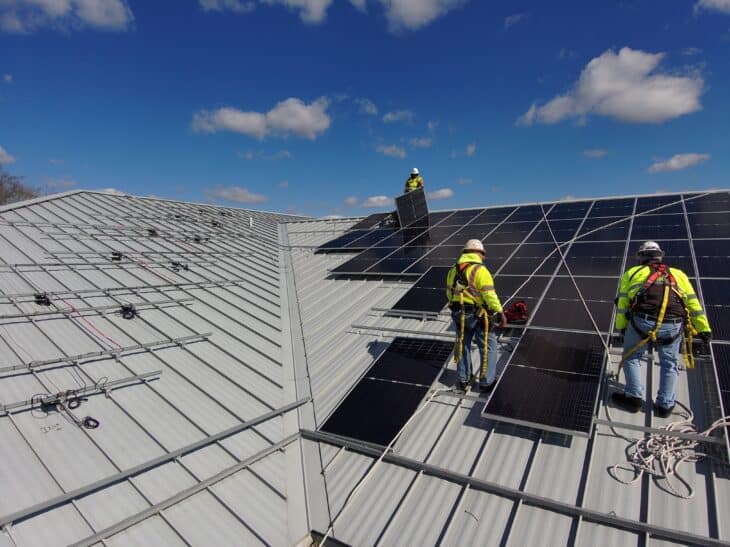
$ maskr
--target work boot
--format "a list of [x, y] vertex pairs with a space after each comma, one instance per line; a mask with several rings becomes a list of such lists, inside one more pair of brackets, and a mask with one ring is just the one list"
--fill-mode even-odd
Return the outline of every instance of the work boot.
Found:
[[611, 394], [611, 399], [615, 405], [622, 409], [632, 413], [635, 413], [642, 409], [643, 405], [643, 400], [640, 398], [629, 396], [624, 393], [615, 392]]
[[671, 415], [675, 405], [668, 408], [666, 408], [655, 402], [653, 407], [655, 416], [662, 418], [666, 418]]
[[464, 394], [469, 386], [469, 383], [464, 381], [459, 380], [456, 385], [456, 391]]
[[479, 389], [481, 393], [490, 393], [494, 388], [496, 384], [496, 381], [491, 382], [493, 383], [488, 384], [484, 383], [484, 384], [480, 383], [479, 385]]

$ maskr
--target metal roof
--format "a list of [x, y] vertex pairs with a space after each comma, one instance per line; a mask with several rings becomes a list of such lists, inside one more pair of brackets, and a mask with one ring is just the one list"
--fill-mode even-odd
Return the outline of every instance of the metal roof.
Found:
[[[591, 438], [568, 437], [485, 420], [481, 415], [483, 404], [468, 398], [436, 396], [422, 407], [389, 454], [378, 463], [380, 449], [321, 434], [316, 431], [399, 330], [442, 338], [451, 330], [447, 316], [428, 321], [383, 316], [377, 309], [391, 307], [412, 284], [395, 280], [333, 280], [326, 274], [348, 256], [314, 254], [311, 248], [342, 234], [356, 219], [313, 220], [272, 213], [94, 192], [70, 192], [0, 208], [0, 345], [6, 369], [0, 376], [0, 486], [0, 545], [97, 544], [298, 544], [313, 530], [325, 532], [334, 520], [333, 539], [352, 544], [573, 544], [590, 545], [729, 542], [730, 482], [726, 468], [708, 459], [681, 471], [696, 492], [691, 500], [679, 500], [650, 479], [630, 487], [613, 480], [606, 469], [625, 460], [626, 442], [600, 424]], [[87, 397], [73, 413], [98, 419], [99, 429], [81, 429], [64, 412], [42, 410], [38, 396], [83, 389]], [[621, 422], [658, 426], [657, 418], [610, 411]], [[677, 396], [700, 414], [703, 408], [689, 397], [696, 386], [679, 381]], [[122, 319], [118, 306], [134, 302], [138, 317]], [[48, 292], [51, 308], [33, 302], [37, 292]], [[111, 261], [111, 251], [122, 252], [122, 260]]]

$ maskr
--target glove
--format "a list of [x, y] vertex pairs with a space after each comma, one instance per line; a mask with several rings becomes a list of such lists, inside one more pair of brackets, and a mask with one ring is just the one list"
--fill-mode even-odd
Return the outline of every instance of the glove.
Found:
[[503, 312], [499, 312], [498, 315], [499, 321], [499, 325], [497, 325], [501, 328], [505, 328], [507, 325], [507, 320], [506, 316]]
[[705, 331], [707, 332], [702, 332], [698, 333], [698, 337], [705, 343], [708, 344], [711, 342], [712, 338], [712, 333], [709, 331]]

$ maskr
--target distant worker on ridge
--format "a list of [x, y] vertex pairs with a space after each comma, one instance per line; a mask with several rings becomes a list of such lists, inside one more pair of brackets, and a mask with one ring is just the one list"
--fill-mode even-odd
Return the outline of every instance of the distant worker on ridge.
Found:
[[[684, 327], [685, 338], [697, 334], [708, 344], [712, 337], [709, 323], [690, 281], [683, 271], [663, 263], [664, 253], [657, 242], [647, 241], [640, 246], [637, 255], [640, 264], [630, 268], [623, 274], [617, 301], [616, 328], [624, 338], [622, 361], [626, 379], [625, 393], [612, 393], [612, 399], [615, 404], [630, 412], [638, 412], [643, 406], [644, 388], [640, 361], [650, 343], [654, 344], [659, 355], [661, 368], [658, 392], [654, 407], [657, 417], [668, 417], [675, 405], [675, 388], [678, 375], [677, 361]], [[685, 360], [692, 360], [684, 345]]]
[[[492, 275], [483, 263], [485, 252], [482, 242], [477, 239], [470, 239], [466, 244], [457, 262], [448, 272], [446, 283], [446, 292], [457, 333], [457, 340], [454, 358], [457, 362], [458, 388], [465, 391], [472, 379], [471, 343], [474, 336], [480, 353], [481, 364], [478, 380], [480, 390], [484, 392], [491, 391], [495, 383], [498, 354], [497, 337], [492, 327], [497, 326], [504, 328], [507, 322], [500, 300], [495, 290]], [[499, 319], [498, 326], [490, 323], [490, 314], [495, 314]]]
[[411, 172], [409, 177], [405, 183], [404, 193], [410, 192], [419, 188], [424, 188], [424, 179], [420, 176], [418, 168], [414, 167]]

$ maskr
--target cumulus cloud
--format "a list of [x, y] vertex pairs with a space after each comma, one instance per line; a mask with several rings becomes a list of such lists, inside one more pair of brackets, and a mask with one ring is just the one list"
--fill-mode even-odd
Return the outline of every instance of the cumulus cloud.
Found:
[[304, 103], [300, 98], [289, 98], [280, 102], [273, 108], [265, 113], [250, 111], [244, 111], [231, 107], [224, 107], [213, 111], [202, 110], [193, 115], [192, 128], [195, 132], [207, 133], [215, 133], [221, 131], [229, 131], [244, 134], [261, 140], [270, 135], [281, 136], [294, 135], [314, 140], [318, 136], [325, 132], [331, 125], [331, 119], [327, 112], [329, 101], [323, 97], [309, 104]]
[[15, 157], [14, 157], [7, 152], [1, 145], [0, 148], [0, 165], [6, 165], [14, 163], [16, 161]]
[[409, 143], [411, 147], [416, 148], [429, 148], [432, 144], [432, 138], [428, 137], [423, 137], [419, 138], [414, 138], [410, 139]]
[[365, 98], [356, 98], [355, 102], [359, 107], [360, 112], [368, 115], [377, 116], [379, 111], [377, 106], [374, 102], [369, 99]]
[[250, 192], [247, 188], [236, 186], [225, 186], [217, 185], [214, 189], [205, 191], [208, 198], [213, 198], [242, 203], [263, 203], [268, 200], [267, 196]]
[[353, 207], [357, 205], [358, 203], [358, 198], [355, 196], [348, 196], [344, 201], [347, 206]]
[[406, 110], [400, 110], [398, 111], [387, 112], [383, 117], [383, 122], [387, 123], [402, 122], [410, 122], [413, 120], [414, 116], [413, 112]]
[[463, 177], [458, 179], [458, 184], [463, 186], [467, 185], [471, 185], [473, 183], [473, 179], [469, 178], [463, 178]]
[[391, 31], [399, 31], [404, 29], [411, 30], [415, 30], [424, 27], [454, 9], [466, 3], [469, 0], [379, 0], [385, 10], [386, 15]]
[[203, 11], [217, 11], [219, 12], [228, 10], [237, 13], [247, 13], [253, 11], [257, 5], [252, 1], [234, 0], [198, 0]]
[[509, 16], [505, 18], [504, 23], [504, 29], [508, 29], [514, 26], [523, 21], [528, 17], [528, 13], [518, 13]]
[[13, 78], [12, 74], [6, 73], [2, 75], [2, 78], [5, 83], [9, 84], [13, 83]]
[[396, 145], [378, 145], [376, 148], [377, 151], [386, 156], [398, 158], [403, 159], [407, 156], [406, 151], [402, 148]]
[[604, 149], [588, 149], [583, 151], [583, 156], [594, 159], [599, 159], [605, 157], [608, 153], [608, 151]]
[[658, 72], [657, 68], [664, 57], [663, 53], [652, 54], [624, 47], [617, 53], [610, 49], [589, 62], [582, 72], [578, 81], [568, 93], [557, 96], [543, 105], [533, 104], [517, 121], [518, 125], [529, 126], [535, 123], [554, 124], [573, 117], [583, 123], [590, 114], [607, 116], [628, 123], [660, 123], [701, 109], [700, 96], [705, 82], [699, 74], [677, 75]]
[[0, 30], [13, 33], [29, 33], [43, 27], [53, 27], [65, 30], [80, 30], [84, 28], [90, 28], [109, 31], [123, 31], [130, 27], [134, 19], [133, 13], [129, 7], [127, 0], [0, 0]]
[[[258, 0], [258, 3], [270, 6], [283, 6], [294, 12], [298, 13], [301, 20], [306, 23], [313, 24], [319, 24], [326, 20], [327, 12], [335, 0]], [[230, 11], [236, 13], [248, 13], [256, 9], [257, 3], [252, 0], [198, 0], [203, 11]], [[350, 0], [351, 4], [361, 11], [365, 11], [365, 0]]]
[[369, 197], [360, 204], [361, 207], [368, 208], [376, 208], [389, 207], [394, 205], [394, 199], [383, 195], [378, 195]]
[[454, 191], [450, 188], [443, 188], [427, 193], [427, 198], [431, 200], [441, 200], [448, 199], [454, 196]]
[[124, 192], [118, 189], [111, 187], [107, 188], [104, 188], [96, 190], [97, 192], [114, 195], [124, 195]]
[[730, 14], [730, 0], [699, 0], [695, 5], [695, 11], [700, 11], [705, 10], [710, 11], [714, 11], [722, 13]]
[[668, 172], [680, 170], [699, 164], [710, 159], [710, 154], [687, 153], [685, 154], [678, 154], [665, 161], [658, 161], [651, 165], [648, 170], [651, 173]]
[[467, 145], [466, 150], [466, 154], [468, 157], [472, 157], [475, 155], [476, 151], [476, 143], [471, 143]]

